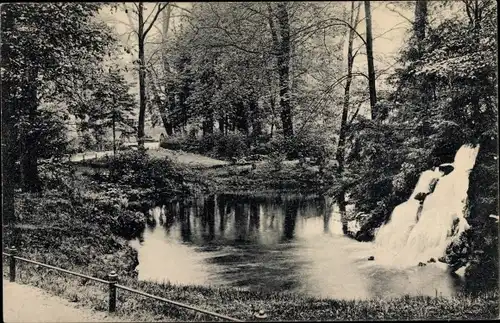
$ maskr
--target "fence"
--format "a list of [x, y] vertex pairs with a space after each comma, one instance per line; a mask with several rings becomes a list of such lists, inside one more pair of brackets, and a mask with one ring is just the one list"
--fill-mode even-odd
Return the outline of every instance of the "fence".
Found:
[[[180, 307], [229, 321], [236, 322], [243, 322], [243, 321], [199, 308], [171, 300], [153, 295], [118, 284], [118, 276], [114, 271], [108, 274], [108, 280], [100, 279], [60, 268], [28, 259], [17, 256], [17, 250], [13, 247], [6, 249], [7, 252], [2, 254], [9, 258], [9, 278], [10, 282], [15, 282], [16, 276], [16, 260], [37, 265], [51, 269], [68, 274], [84, 278], [108, 285], [109, 296], [108, 303], [108, 311], [112, 313], [116, 312], [117, 289], [121, 289], [133, 293], [164, 302], [175, 306]], [[261, 311], [255, 315], [253, 320], [263, 320], [268, 317]]]

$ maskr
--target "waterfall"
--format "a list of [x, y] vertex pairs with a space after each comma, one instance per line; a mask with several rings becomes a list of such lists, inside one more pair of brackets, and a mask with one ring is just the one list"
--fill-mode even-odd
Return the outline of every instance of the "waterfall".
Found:
[[[464, 231], [469, 227], [466, 218], [466, 212], [467, 192], [469, 184], [469, 174], [474, 165], [479, 148], [464, 144], [456, 153], [453, 164], [446, 164], [432, 170], [428, 170], [422, 173], [416, 186], [410, 198], [405, 202], [399, 205], [393, 210], [389, 222], [382, 226], [378, 231], [375, 238], [375, 243], [379, 260], [402, 266], [410, 266], [415, 265], [419, 262], [426, 262], [431, 258], [437, 259], [445, 254], [446, 247]], [[447, 174], [443, 168], [454, 169]]]

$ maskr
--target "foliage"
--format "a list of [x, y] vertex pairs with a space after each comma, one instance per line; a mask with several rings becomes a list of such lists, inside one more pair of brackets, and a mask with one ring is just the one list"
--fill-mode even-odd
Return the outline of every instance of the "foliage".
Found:
[[[262, 135], [272, 135], [277, 128], [283, 129], [281, 116], [283, 102], [290, 102], [294, 124], [303, 126], [314, 125], [317, 121], [332, 115], [335, 99], [333, 94], [338, 88], [330, 84], [342, 65], [342, 57], [339, 53], [342, 45], [339, 23], [333, 24], [330, 19], [343, 19], [343, 12], [336, 3], [306, 5], [301, 3], [295, 3], [270, 5], [263, 3], [196, 3], [190, 10], [190, 15], [182, 19], [183, 23], [167, 40], [162, 42], [158, 49], [164, 53], [163, 58], [150, 68], [151, 90], [155, 94], [151, 104], [156, 105], [164, 122], [172, 125], [173, 129], [166, 129], [168, 136], [170, 130], [177, 134], [185, 130], [188, 125], [197, 125], [203, 132], [202, 136], [210, 136], [218, 130], [226, 135], [243, 132], [251, 146], [262, 145], [258, 138]], [[273, 38], [273, 31], [279, 36], [281, 31], [278, 16], [278, 8], [284, 8], [289, 17], [290, 47], [289, 53], [281, 53], [277, 47], [280, 37]], [[285, 69], [290, 75], [290, 85], [285, 98], [280, 99], [280, 75]], [[279, 60], [285, 54], [290, 56], [289, 68], [279, 67]], [[160, 70], [165, 70], [162, 76], [158, 75]]]
[[321, 127], [317, 127], [316, 129], [311, 129], [308, 131], [299, 133], [290, 138], [285, 138], [281, 144], [278, 140], [277, 146], [283, 146], [289, 158], [297, 158], [298, 156], [309, 157], [320, 160], [327, 160], [333, 157], [334, 147], [334, 141], [325, 129]]
[[[88, 68], [88, 73], [83, 80], [74, 80], [72, 95], [66, 97], [69, 111], [75, 116], [77, 123], [77, 130], [87, 136], [90, 134], [95, 138], [96, 144], [105, 141], [106, 136], [109, 131], [119, 131], [121, 135], [128, 136], [135, 132], [135, 124], [132, 118], [135, 114], [136, 101], [134, 96], [129, 93], [131, 86], [125, 79], [119, 68], [115, 67], [99, 67], [90, 65]], [[90, 144], [88, 138], [82, 143], [86, 149], [96, 146]]]
[[213, 140], [213, 146], [212, 150], [215, 157], [220, 157], [229, 159], [234, 158], [240, 158], [246, 155], [249, 155], [249, 152], [247, 140], [243, 135], [236, 133], [226, 135], [216, 134], [211, 135], [209, 138]]
[[[452, 162], [457, 149], [464, 143], [482, 143], [481, 154], [492, 156], [498, 154], [491, 144], [483, 145], [489, 140], [495, 142], [497, 113], [496, 98], [496, 66], [493, 58], [496, 54], [494, 25], [496, 21], [492, 2], [481, 1], [483, 8], [475, 22], [468, 20], [465, 14], [443, 20], [433, 28], [428, 28], [427, 36], [419, 42], [416, 38], [412, 38], [410, 44], [402, 51], [400, 59], [401, 65], [391, 77], [393, 89], [381, 100], [389, 109], [389, 118], [384, 122], [379, 124], [359, 119], [351, 131], [347, 171], [349, 192], [358, 209], [373, 215], [370, 229], [378, 226], [386, 220], [395, 206], [408, 198], [421, 172], [442, 163]], [[480, 211], [483, 206], [485, 211], [495, 213], [493, 206], [498, 191], [493, 184], [498, 176], [492, 157], [485, 159], [478, 157], [477, 165], [471, 176], [471, 187], [485, 184], [488, 189], [476, 189], [474, 194], [470, 194], [472, 207], [471, 218], [478, 216], [485, 219], [487, 215]], [[476, 235], [483, 236], [481, 226], [472, 225]]]
[[498, 139], [496, 131], [493, 132], [491, 137], [484, 136], [481, 141], [480, 149], [475, 166], [470, 175], [470, 185], [468, 193], [469, 197], [469, 222], [472, 228], [472, 235], [471, 239], [472, 247], [472, 251], [468, 256], [471, 262], [471, 266], [467, 268], [466, 275], [468, 288], [471, 292], [476, 293], [484, 290], [497, 289], [498, 283], [498, 263], [499, 259], [498, 250], [498, 225], [490, 215], [498, 215]]
[[110, 175], [109, 180], [118, 184], [127, 185], [134, 187], [146, 188], [172, 194], [187, 194], [189, 190], [184, 181], [182, 170], [174, 164], [171, 160], [166, 157], [162, 159], [154, 158], [149, 157], [142, 149], [137, 151], [123, 152], [112, 158], [109, 164], [110, 170]]
[[70, 143], [66, 129], [67, 115], [62, 114], [56, 106], [46, 104], [39, 109], [31, 129], [33, 136], [37, 138], [36, 144], [37, 144], [36, 148], [39, 153], [39, 158], [60, 158], [71, 152]]
[[[8, 149], [13, 151], [16, 159], [20, 161], [22, 185], [25, 190], [38, 191], [40, 187], [37, 164], [41, 151], [38, 147], [40, 142], [57, 141], [60, 137], [54, 138], [55, 131], [51, 130], [48, 113], [39, 110], [43, 103], [61, 103], [65, 95], [73, 91], [73, 80], [84, 78], [89, 64], [99, 64], [115, 39], [105, 24], [96, 22], [95, 17], [101, 4], [88, 3], [84, 4], [74, 3], [46, 3], [44, 4], [6, 4], [1, 6], [2, 24], [2, 98], [3, 126], [11, 127], [14, 140], [7, 142]], [[69, 113], [63, 109], [57, 109], [63, 115], [62, 120], [67, 121]], [[59, 153], [62, 148], [60, 144], [58, 149], [51, 150], [47, 145], [46, 153], [54, 152]], [[14, 146], [14, 142], [20, 143]]]
[[285, 155], [277, 151], [278, 152], [275, 152], [271, 153], [270, 158], [268, 162], [274, 171], [278, 171], [282, 170], [283, 164], [283, 163], [285, 160]]

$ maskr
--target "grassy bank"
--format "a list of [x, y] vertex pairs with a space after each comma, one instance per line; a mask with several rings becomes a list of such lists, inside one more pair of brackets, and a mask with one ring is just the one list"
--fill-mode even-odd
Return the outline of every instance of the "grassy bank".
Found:
[[[283, 293], [264, 293], [244, 291], [233, 289], [192, 286], [181, 286], [143, 282], [126, 277], [121, 279], [122, 284], [156, 295], [193, 305], [244, 320], [252, 320], [254, 309], [264, 309], [271, 320], [365, 320], [474, 319], [498, 318], [498, 294], [489, 294], [474, 298], [463, 296], [452, 298], [408, 297], [386, 300], [382, 299], [350, 301], [308, 298], [299, 295]], [[107, 293], [106, 286], [82, 281], [81, 279], [64, 276], [46, 270], [25, 267], [20, 269], [19, 281], [45, 289], [52, 293], [100, 311], [107, 311]], [[118, 315], [136, 321], [169, 321], [214, 320], [214, 318], [203, 315], [198, 315], [193, 312], [139, 296], [123, 291], [118, 291]], [[85, 272], [85, 267], [79, 269]]]

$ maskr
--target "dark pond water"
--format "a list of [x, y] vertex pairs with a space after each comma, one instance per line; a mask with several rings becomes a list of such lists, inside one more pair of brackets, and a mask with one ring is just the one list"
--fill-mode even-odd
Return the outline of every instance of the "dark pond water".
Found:
[[312, 296], [346, 299], [401, 296], [406, 295], [453, 295], [461, 284], [461, 278], [449, 276], [441, 267], [433, 264], [423, 267], [400, 269], [380, 265], [366, 259], [373, 254], [374, 244], [358, 242], [343, 236], [337, 214], [324, 198], [298, 196], [276, 196], [256, 197], [229, 195], [205, 196], [191, 201], [170, 203], [149, 210], [150, 221], [142, 236], [130, 243], [139, 251], [139, 280], [168, 281], [179, 284], [226, 286], [254, 290], [297, 292]]

